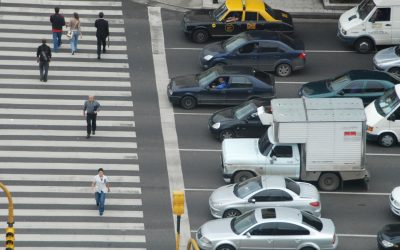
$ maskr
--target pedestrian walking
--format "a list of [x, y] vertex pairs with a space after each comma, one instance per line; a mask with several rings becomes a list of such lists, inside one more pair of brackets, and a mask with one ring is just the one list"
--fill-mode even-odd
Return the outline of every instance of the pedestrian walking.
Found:
[[46, 39], [42, 39], [42, 43], [37, 49], [37, 62], [39, 63], [40, 77], [40, 81], [48, 82], [47, 81], [49, 67], [49, 64], [51, 60], [51, 56], [52, 56], [50, 47], [46, 44]]
[[106, 39], [109, 35], [109, 26], [108, 21], [104, 19], [104, 13], [102, 12], [99, 13], [99, 17], [95, 22], [95, 26], [97, 29], [96, 33], [97, 43], [97, 53], [98, 57], [96, 58], [100, 59], [101, 57], [101, 47], [103, 47], [103, 53], [106, 53]]
[[61, 36], [62, 38], [62, 27], [65, 26], [65, 20], [64, 16], [59, 13], [60, 9], [59, 7], [54, 7], [55, 13], [50, 16], [50, 21], [52, 25], [53, 41], [53, 48], [55, 52], [57, 52], [62, 43]]
[[108, 177], [104, 175], [104, 171], [102, 167], [98, 169], [98, 173], [94, 178], [92, 184], [93, 192], [95, 193], [95, 197], [97, 208], [98, 206], [100, 216], [102, 216], [104, 212], [105, 208], [105, 206], [106, 192], [110, 192], [110, 186]]
[[97, 115], [99, 111], [100, 107], [100, 103], [95, 100], [93, 96], [88, 96], [88, 100], [84, 102], [83, 115], [86, 116], [87, 128], [87, 137], [85, 138], [89, 139], [91, 135], [91, 134], [95, 135], [96, 127], [96, 123]]
[[73, 56], [77, 50], [78, 41], [78, 37], [82, 38], [82, 34], [81, 32], [79, 16], [77, 12], [74, 12], [73, 15], [68, 24], [69, 30], [70, 28], [71, 38], [70, 42], [71, 46], [71, 52]]

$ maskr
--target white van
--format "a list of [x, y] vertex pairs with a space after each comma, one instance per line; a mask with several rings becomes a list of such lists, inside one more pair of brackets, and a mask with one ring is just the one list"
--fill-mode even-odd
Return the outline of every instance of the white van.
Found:
[[400, 85], [396, 85], [395, 88], [389, 90], [385, 92], [382, 96], [371, 103], [365, 108], [365, 110], [367, 121], [366, 123], [367, 127], [367, 140], [373, 141], [377, 141], [381, 145], [387, 147], [397, 144], [400, 140]]
[[360, 4], [342, 14], [339, 20], [337, 36], [344, 42], [355, 47], [356, 50], [361, 53], [367, 53], [374, 49], [375, 45], [391, 45], [400, 43], [400, 0], [363, 0]]

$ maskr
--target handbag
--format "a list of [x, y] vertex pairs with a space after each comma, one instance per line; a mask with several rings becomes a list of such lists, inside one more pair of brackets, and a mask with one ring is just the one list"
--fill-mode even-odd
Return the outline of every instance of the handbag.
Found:
[[72, 37], [72, 32], [70, 29], [67, 33], [67, 36], [70, 40]]

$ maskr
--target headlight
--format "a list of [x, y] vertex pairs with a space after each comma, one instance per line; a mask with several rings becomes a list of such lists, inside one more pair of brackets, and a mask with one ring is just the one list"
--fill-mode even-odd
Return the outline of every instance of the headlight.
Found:
[[209, 247], [213, 246], [212, 245], [212, 242], [208, 239], [206, 237], [202, 237], [199, 241], [201, 244], [202, 245]]
[[383, 239], [382, 244], [383, 246], [387, 248], [395, 246], [394, 245], [394, 244], [388, 241], [384, 240]]
[[369, 126], [367, 128], [367, 132], [373, 132], [373, 127]]
[[205, 57], [204, 55], [204, 60], [208, 61], [212, 59], [214, 57], [211, 55], [206, 55]]
[[224, 204], [223, 203], [219, 202], [211, 202], [212, 207], [220, 207]]
[[169, 88], [168, 91], [171, 96], [173, 93], [173, 92], [172, 88]]
[[216, 124], [215, 122], [212, 126], [212, 128], [217, 129], [219, 129], [221, 124], [218, 122]]

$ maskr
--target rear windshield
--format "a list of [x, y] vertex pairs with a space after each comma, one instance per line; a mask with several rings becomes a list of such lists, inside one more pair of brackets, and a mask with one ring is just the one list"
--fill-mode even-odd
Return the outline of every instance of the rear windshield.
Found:
[[317, 231], [321, 231], [323, 227], [323, 225], [320, 219], [309, 213], [304, 211], [302, 211], [302, 220], [303, 224], [307, 225], [317, 230]]
[[243, 182], [236, 184], [234, 188], [234, 193], [237, 197], [242, 198], [243, 198], [261, 189], [262, 188], [261, 177], [259, 176], [247, 180]]
[[298, 195], [300, 195], [300, 188], [299, 184], [292, 180], [288, 178], [285, 178], [285, 180], [286, 188], [290, 190]]

